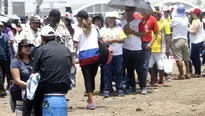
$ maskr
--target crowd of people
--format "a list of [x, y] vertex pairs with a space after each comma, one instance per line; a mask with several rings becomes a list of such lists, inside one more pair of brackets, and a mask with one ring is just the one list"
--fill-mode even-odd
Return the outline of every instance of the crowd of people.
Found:
[[[115, 11], [107, 12], [104, 18], [102, 14], [90, 17], [88, 13], [83, 10], [78, 12], [75, 16], [77, 23], [76, 28], [71, 24], [75, 23], [74, 18], [70, 12], [66, 12], [64, 16], [57, 10], [50, 11], [49, 15], [42, 23], [39, 16], [35, 15], [30, 18], [28, 23], [27, 18], [22, 19], [20, 24], [15, 20], [0, 22], [0, 70], [1, 74], [0, 83], [0, 97], [6, 96], [6, 90], [9, 90], [14, 106], [13, 111], [15, 111], [16, 101], [23, 101], [23, 116], [29, 116], [33, 107], [36, 116], [41, 116], [44, 95], [51, 94], [60, 94], [65, 95], [72, 88], [70, 76], [72, 67], [76, 68], [75, 59], [77, 55], [84, 79], [85, 87], [85, 95], [88, 97], [86, 109], [91, 110], [95, 109], [93, 94], [95, 90], [95, 79], [99, 66], [101, 71], [100, 82], [100, 94], [107, 99], [113, 91], [112, 82], [115, 82], [116, 88], [116, 92], [119, 97], [123, 97], [127, 94], [135, 94], [137, 90], [135, 72], [136, 71], [139, 83], [139, 87], [142, 95], [147, 95], [147, 78], [149, 73], [151, 76], [150, 86], [164, 86], [164, 78], [167, 78], [167, 72], [163, 70], [167, 67], [166, 62], [170, 59], [170, 55], [173, 55], [176, 61], [179, 72], [177, 79], [191, 79], [191, 77], [201, 77], [201, 64], [205, 64], [205, 52], [203, 52], [205, 36], [205, 12], [202, 12], [198, 7], [188, 12], [184, 5], [180, 4], [175, 10], [177, 14], [171, 15], [174, 9], [162, 8], [158, 6], [153, 7], [153, 14], [144, 12], [136, 13], [134, 7], [125, 6], [125, 11], [121, 14]], [[104, 65], [99, 65], [100, 52], [99, 51], [99, 38], [102, 38], [112, 49], [112, 61]], [[31, 94], [25, 89], [28, 88], [27, 81], [33, 73], [39, 73], [40, 79], [36, 90], [34, 100], [27, 99], [26, 94]], [[6, 89], [4, 86], [6, 76], [7, 78], [7, 84]], [[184, 63], [186, 68], [185, 74], [183, 68]], [[201, 63], [201, 53], [203, 57], [203, 61]], [[193, 65], [194, 70], [191, 69]]]

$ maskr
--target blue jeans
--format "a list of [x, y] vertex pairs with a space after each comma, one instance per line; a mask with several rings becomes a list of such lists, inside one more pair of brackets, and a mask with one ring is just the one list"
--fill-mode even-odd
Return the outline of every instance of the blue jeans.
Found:
[[[139, 84], [140, 88], [143, 88], [144, 87], [143, 70], [143, 54], [142, 50], [136, 51], [132, 51], [125, 49], [123, 49], [123, 59], [125, 66], [125, 67], [127, 70], [129, 86], [132, 88], [130, 89], [136, 90], [136, 84], [134, 72], [136, 70], [138, 76]], [[146, 86], [146, 82], [145, 80], [145, 84]]]
[[204, 49], [202, 53], [203, 57], [202, 64], [205, 64], [205, 51]]
[[191, 46], [191, 58], [193, 65], [195, 69], [195, 74], [201, 75], [201, 64], [200, 55], [203, 44], [203, 42], [195, 44], [192, 43]]
[[103, 93], [104, 85], [104, 68], [103, 67], [105, 66], [101, 66], [101, 71], [100, 84], [100, 93]]
[[116, 90], [118, 91], [124, 89], [122, 88], [123, 84], [122, 71], [122, 55], [117, 55], [119, 56], [113, 56], [113, 57], [112, 61], [108, 64], [107, 64], [103, 67], [104, 71], [104, 91], [109, 92], [110, 92], [111, 85], [112, 81], [113, 75], [114, 74], [116, 85]]
[[145, 88], [146, 87], [146, 83], [147, 79], [149, 66], [149, 62], [151, 55], [151, 50], [147, 50], [146, 47], [149, 43], [150, 42], [142, 42], [142, 47], [144, 55], [144, 59], [143, 70], [143, 77], [142, 81], [143, 85], [142, 83], [142, 88]]

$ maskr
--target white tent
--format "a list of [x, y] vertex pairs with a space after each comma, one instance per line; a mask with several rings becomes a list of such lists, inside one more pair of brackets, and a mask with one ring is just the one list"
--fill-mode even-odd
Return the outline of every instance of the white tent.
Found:
[[180, 0], [182, 1], [178, 0], [174, 0], [170, 1], [171, 0], [166, 0], [164, 1], [154, 5], [155, 6], [164, 5], [169, 7], [170, 6], [178, 5], [179, 4], [184, 4], [186, 8], [187, 9], [191, 9], [192, 8], [199, 7], [189, 2], [184, 1]]

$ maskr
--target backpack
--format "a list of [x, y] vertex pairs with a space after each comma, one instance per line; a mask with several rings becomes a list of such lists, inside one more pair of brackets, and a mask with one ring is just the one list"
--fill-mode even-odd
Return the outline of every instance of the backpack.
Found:
[[105, 65], [110, 63], [112, 59], [113, 55], [112, 49], [100, 36], [99, 30], [96, 28], [96, 29], [98, 33], [98, 43], [99, 49], [100, 57], [99, 61], [100, 65]]

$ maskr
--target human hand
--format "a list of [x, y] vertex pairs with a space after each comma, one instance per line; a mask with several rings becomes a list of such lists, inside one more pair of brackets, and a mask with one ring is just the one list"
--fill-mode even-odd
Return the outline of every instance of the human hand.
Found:
[[167, 50], [166, 53], [167, 58], [169, 58], [170, 54], [170, 50]]
[[149, 50], [152, 48], [152, 44], [150, 42], [148, 45], [147, 43], [146, 49]]

